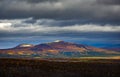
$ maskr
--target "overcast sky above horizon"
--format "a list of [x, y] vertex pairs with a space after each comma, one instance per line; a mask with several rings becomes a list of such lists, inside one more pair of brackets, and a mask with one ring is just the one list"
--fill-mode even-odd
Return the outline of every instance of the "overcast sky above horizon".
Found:
[[120, 0], [0, 0], [0, 49], [13, 47], [21, 43], [30, 43], [37, 44], [45, 42], [50, 42], [58, 39], [72, 42], [86, 44], [95, 46], [100, 47], [115, 47], [120, 48]]

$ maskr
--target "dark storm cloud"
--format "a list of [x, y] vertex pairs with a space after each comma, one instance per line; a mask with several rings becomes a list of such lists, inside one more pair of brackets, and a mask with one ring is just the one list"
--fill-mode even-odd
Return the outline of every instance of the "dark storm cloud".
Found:
[[22, 0], [24, 1], [31, 2], [29, 3], [33, 3], [46, 2], [55, 2], [59, 0]]
[[24, 1], [28, 2], [33, 3], [46, 2], [55, 2], [60, 0], [0, 0], [1, 2], [4, 1], [11, 1], [9, 2], [14, 1]]
[[111, 5], [120, 5], [120, 0], [98, 0], [98, 3]]
[[[72, 19], [79, 20], [84, 20], [90, 22], [96, 22], [115, 23], [119, 23], [120, 19], [120, 6], [118, 4], [120, 3], [119, 0], [73, 0], [75, 1], [71, 0], [1, 0], [0, 4], [0, 8], [1, 12], [0, 13], [0, 17], [1, 19], [10, 18], [24, 18], [28, 17], [39, 18], [53, 19], [68, 20], [74, 20]], [[105, 5], [100, 5], [103, 4]], [[109, 7], [108, 5], [109, 3]]]

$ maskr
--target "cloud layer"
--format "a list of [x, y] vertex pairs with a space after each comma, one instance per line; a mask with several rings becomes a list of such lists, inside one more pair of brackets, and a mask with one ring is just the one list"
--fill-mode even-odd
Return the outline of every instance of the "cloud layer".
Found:
[[120, 19], [120, 1], [118, 0], [73, 0], [75, 1], [71, 0], [0, 0], [0, 18], [4, 19], [5, 18], [22, 18], [31, 17], [38, 18], [55, 19], [59, 19], [63, 20], [68, 19], [66, 20], [72, 19], [85, 20], [93, 22], [95, 21], [95, 22], [99, 21], [104, 22], [115, 22], [119, 23]]
[[120, 32], [120, 26], [104, 25], [104, 26], [97, 24], [83, 24], [85, 25], [77, 24], [71, 25], [57, 26], [57, 23], [56, 26], [49, 25], [51, 24], [59, 22], [60, 21], [45, 19], [47, 20], [43, 19], [40, 19], [34, 20], [34, 23], [29, 23], [29, 21], [32, 21], [32, 18], [27, 18], [29, 19], [22, 19], [6, 20], [0, 20], [1, 24], [0, 22], [0, 32], [9, 33], [27, 33], [25, 34], [29, 33], [33, 33], [48, 34], [53, 34], [66, 33], [66, 32], [68, 33], [75, 32], [73, 33], [78, 32], [76, 33], [85, 32]]

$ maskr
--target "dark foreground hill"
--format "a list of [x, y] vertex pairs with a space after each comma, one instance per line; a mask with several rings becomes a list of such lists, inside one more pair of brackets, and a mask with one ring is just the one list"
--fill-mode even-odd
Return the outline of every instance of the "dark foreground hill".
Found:
[[72, 59], [68, 61], [64, 62], [56, 61], [46, 60], [30, 59], [12, 59], [8, 58], [10, 59], [0, 59], [0, 77], [120, 77], [120, 60], [118, 59], [115, 60], [111, 59], [103, 59], [105, 60], [97, 59], [88, 59], [90, 60], [84, 59], [78, 59], [80, 60], [76, 62], [72, 62], [77, 60], [70, 61], [72, 60]]

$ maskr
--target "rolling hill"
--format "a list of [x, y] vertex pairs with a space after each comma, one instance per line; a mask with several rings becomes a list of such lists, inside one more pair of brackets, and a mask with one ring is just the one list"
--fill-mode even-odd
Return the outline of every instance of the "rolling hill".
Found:
[[47, 43], [37, 44], [39, 45], [25, 44], [21, 44], [13, 48], [7, 49], [1, 49], [0, 52], [0, 56], [3, 57], [41, 57], [50, 58], [48, 57], [52, 58], [56, 57], [59, 58], [72, 57], [70, 58], [77, 57], [92, 56], [107, 56], [116, 55], [120, 55], [120, 52], [108, 50], [106, 49], [98, 48], [91, 46], [80, 44], [73, 43], [69, 42], [61, 41], [62, 40], [58, 40], [56, 41]]

